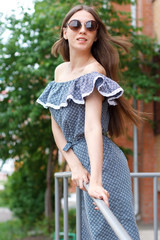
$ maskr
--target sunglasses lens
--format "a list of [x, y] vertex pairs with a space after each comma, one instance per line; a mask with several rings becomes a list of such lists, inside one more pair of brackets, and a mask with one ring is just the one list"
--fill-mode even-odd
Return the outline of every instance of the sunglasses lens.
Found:
[[[68, 23], [68, 27], [69, 26], [71, 30], [75, 31], [79, 31], [77, 30], [81, 29], [82, 25], [80, 21], [78, 20], [72, 20]], [[91, 20], [85, 23], [86, 30], [87, 29], [89, 31], [95, 31], [98, 27], [98, 25], [96, 21], [92, 20]]]
[[81, 25], [80, 21], [76, 20], [73, 20], [69, 22], [68, 25], [69, 26], [71, 30], [76, 31], [80, 29], [81, 27]]
[[97, 25], [98, 26], [96, 21], [90, 20], [92, 21], [88, 21], [86, 24], [86, 29], [90, 31], [95, 31], [97, 29]]

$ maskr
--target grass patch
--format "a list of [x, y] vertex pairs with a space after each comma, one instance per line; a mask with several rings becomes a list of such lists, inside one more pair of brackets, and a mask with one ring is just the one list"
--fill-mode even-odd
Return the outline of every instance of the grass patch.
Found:
[[[31, 227], [27, 226], [27, 224], [24, 224], [20, 219], [16, 218], [15, 219], [1, 223], [0, 221], [0, 240], [29, 240], [33, 239], [37, 240], [46, 239], [53, 239], [53, 237], [55, 229], [54, 218], [51, 224], [50, 233], [48, 231], [48, 224], [46, 219], [45, 218], [40, 221], [38, 221]], [[76, 232], [76, 213], [75, 209], [71, 209], [73, 210], [69, 210], [69, 232], [74, 233]], [[60, 232], [63, 232], [63, 214], [61, 214], [60, 219]]]
[[8, 207], [8, 204], [5, 199], [5, 196], [4, 191], [6, 190], [0, 190], [0, 207]]
[[22, 224], [20, 220], [16, 219], [14, 220], [8, 221], [1, 223], [0, 224], [0, 239], [3, 240], [19, 240], [27, 236], [27, 231], [23, 225]]

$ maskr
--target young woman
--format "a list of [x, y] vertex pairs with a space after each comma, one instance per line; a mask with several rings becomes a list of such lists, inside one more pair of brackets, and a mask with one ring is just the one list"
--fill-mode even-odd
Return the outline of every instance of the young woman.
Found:
[[118, 136], [124, 131], [124, 117], [135, 123], [139, 122], [140, 118], [122, 96], [123, 90], [118, 84], [117, 70], [118, 66], [118, 55], [117, 50], [112, 46], [116, 44], [126, 49], [126, 42], [114, 39], [108, 33], [105, 26], [92, 8], [87, 6], [80, 5], [71, 9], [64, 19], [61, 30], [61, 38], [53, 46], [52, 51], [56, 56], [59, 52], [65, 61], [55, 69], [55, 80], [49, 83], [37, 102], [50, 109], [52, 122], [52, 129], [55, 141], [57, 145], [70, 167], [72, 174], [72, 180], [81, 190], [85, 190], [82, 182], [90, 183], [89, 188], [89, 192], [81, 191], [81, 201], [82, 205], [81, 214], [82, 219], [81, 234], [83, 240], [117, 240], [117, 237], [99, 211], [95, 211], [95, 207], [92, 203], [91, 197], [103, 199], [113, 212], [130, 235], [133, 240], [139, 240], [139, 236], [134, 215], [132, 201], [132, 195], [130, 175], [126, 158], [122, 152], [111, 140], [106, 134]]

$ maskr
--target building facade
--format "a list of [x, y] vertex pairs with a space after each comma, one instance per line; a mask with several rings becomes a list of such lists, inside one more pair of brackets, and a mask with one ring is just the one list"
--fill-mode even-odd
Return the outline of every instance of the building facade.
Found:
[[[145, 121], [142, 127], [138, 131], [138, 172], [160, 172], [160, 103], [156, 102], [152, 102], [145, 105], [143, 101], [137, 104], [140, 105], [141, 110], [145, 112], [150, 113], [149, 117], [152, 122], [154, 121], [156, 127], [154, 128], [149, 122]], [[142, 31], [144, 35], [157, 38], [157, 42], [160, 42], [160, 0], [137, 0], [136, 9], [136, 23], [137, 27], [142, 27]], [[139, 217], [144, 223], [153, 223], [153, 180], [148, 178], [146, 179], [139, 179]], [[130, 137], [126, 137], [126, 136], [116, 140], [116, 143], [124, 147], [129, 148], [133, 150], [133, 127], [129, 127], [130, 131], [128, 132]], [[158, 181], [158, 204], [159, 208], [158, 210], [159, 222], [160, 220], [160, 178]], [[131, 6], [129, 5], [123, 9], [123, 6], [115, 6], [122, 9], [120, 10], [132, 11]], [[131, 156], [129, 159], [129, 166], [132, 173], [133, 170], [133, 159]], [[160, 63], [160, 58], [155, 60]], [[160, 82], [160, 78], [158, 81]]]

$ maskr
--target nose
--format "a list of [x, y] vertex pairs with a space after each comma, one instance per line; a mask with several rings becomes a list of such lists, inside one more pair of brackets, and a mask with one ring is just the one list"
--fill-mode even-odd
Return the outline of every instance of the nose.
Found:
[[85, 24], [82, 23], [82, 25], [79, 32], [81, 33], [85, 33], [86, 31]]

